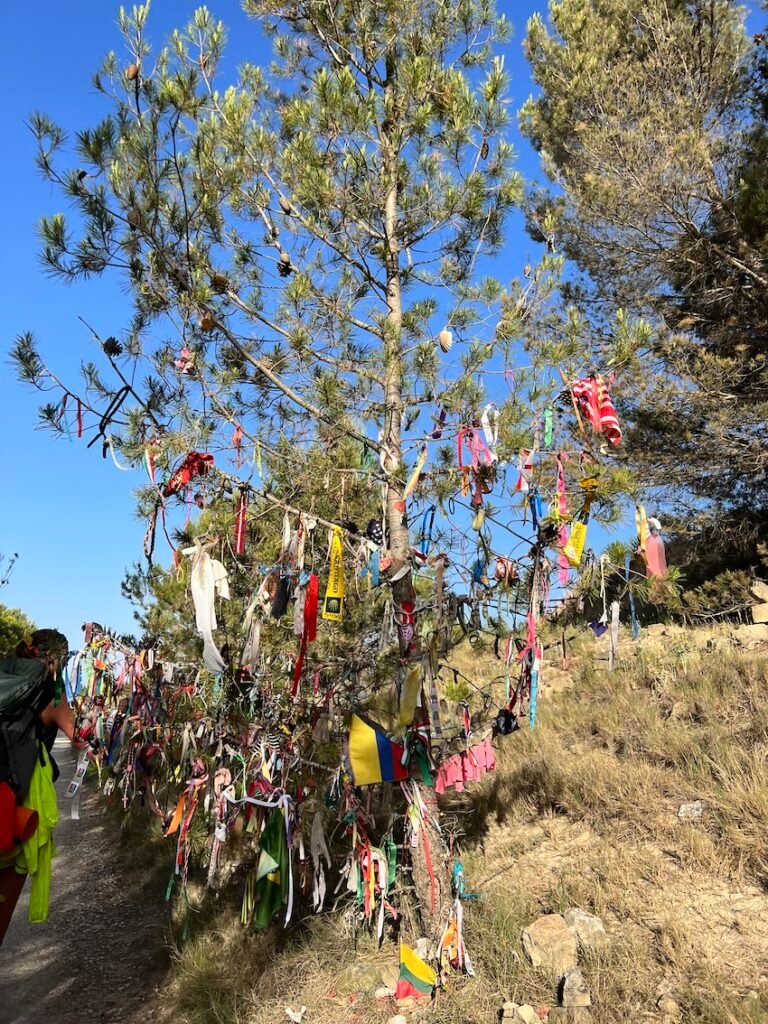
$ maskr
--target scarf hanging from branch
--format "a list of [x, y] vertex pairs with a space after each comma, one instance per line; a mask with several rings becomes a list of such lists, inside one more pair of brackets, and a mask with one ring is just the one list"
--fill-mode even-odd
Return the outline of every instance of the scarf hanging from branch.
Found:
[[240, 492], [236, 516], [234, 542], [234, 550], [236, 555], [242, 555], [245, 550], [245, 543], [247, 519], [247, 512], [248, 504], [247, 491], [243, 488]]
[[610, 397], [607, 387], [601, 376], [594, 375], [572, 383], [571, 389], [572, 395], [581, 408], [586, 414], [595, 432], [601, 433], [609, 439], [615, 447], [621, 442], [622, 434], [616, 412]]
[[642, 504], [637, 504], [635, 511], [635, 518], [638, 540], [638, 549], [645, 560], [645, 553], [646, 541], [649, 534], [649, 530], [647, 521], [646, 510]]
[[344, 581], [342, 533], [340, 527], [333, 527], [330, 546], [330, 557], [329, 576], [323, 603], [322, 616], [324, 620], [338, 622], [342, 621], [343, 615]]
[[[568, 511], [564, 467], [563, 463], [569, 458], [565, 452], [561, 452], [556, 456], [557, 476], [556, 493], [557, 511], [558, 517], [561, 521], [567, 517]], [[567, 586], [570, 562], [562, 550], [568, 544], [568, 532], [567, 527], [563, 521], [559, 531], [559, 546], [561, 550], [558, 556], [558, 578], [561, 586]]]
[[[481, 438], [478, 431], [473, 427], [463, 427], [457, 434], [457, 463], [460, 471], [470, 468], [479, 470], [481, 459], [487, 467], [493, 464], [492, 453]], [[471, 462], [468, 466], [463, 460], [463, 451], [465, 443], [471, 457]]]
[[237, 424], [232, 437], [232, 443], [235, 453], [235, 464], [238, 469], [241, 467], [242, 461], [243, 430], [241, 425]]
[[433, 440], [440, 440], [442, 436], [443, 431], [447, 416], [447, 412], [444, 407], [441, 406], [435, 423], [436, 423], [435, 427], [432, 432], [431, 436]]
[[499, 412], [494, 403], [489, 403], [483, 410], [481, 418], [481, 423], [492, 462], [498, 462], [497, 448], [499, 432]]
[[291, 693], [292, 697], [297, 697], [308, 643], [315, 642], [317, 634], [317, 619], [319, 586], [316, 574], [311, 574], [306, 585], [304, 597], [303, 622], [303, 631], [299, 655], [295, 664]]
[[553, 439], [553, 412], [551, 408], [545, 410], [543, 417], [544, 423], [543, 440], [544, 446], [547, 450], [551, 447]]
[[415, 489], [417, 485], [426, 461], [428, 452], [426, 444], [420, 452], [414, 469], [403, 493], [403, 500], [407, 499]]
[[515, 489], [519, 493], [525, 493], [529, 490], [531, 474], [533, 469], [535, 450], [521, 449], [518, 462], [519, 474]]

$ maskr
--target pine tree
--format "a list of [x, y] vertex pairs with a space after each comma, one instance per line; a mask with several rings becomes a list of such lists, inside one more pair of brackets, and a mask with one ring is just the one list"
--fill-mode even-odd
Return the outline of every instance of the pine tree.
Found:
[[[532, 419], [563, 390], [550, 358], [567, 366], [584, 347], [579, 329], [559, 322], [550, 305], [561, 258], [551, 253], [505, 285], [488, 274], [490, 258], [500, 253], [505, 216], [521, 201], [523, 187], [507, 137], [506, 72], [496, 46], [507, 38], [508, 25], [488, 0], [401, 0], [397, 3], [246, 0], [245, 8], [273, 38], [276, 62], [269, 71], [245, 64], [234, 86], [218, 85], [226, 30], [204, 7], [154, 56], [147, 41], [148, 2], [119, 15], [130, 61], [109, 54], [93, 83], [112, 103], [113, 113], [74, 138], [79, 165], [62, 171], [68, 140], [42, 113], [32, 116], [40, 169], [75, 207], [74, 227], [61, 213], [42, 219], [43, 259], [50, 272], [67, 281], [116, 272], [128, 285], [134, 311], [128, 325], [88, 326], [101, 345], [104, 364], [84, 363], [82, 388], [72, 387], [47, 368], [32, 334], [19, 337], [14, 351], [22, 380], [57, 394], [40, 412], [53, 431], [76, 430], [120, 463], [153, 467], [158, 479], [139, 492], [139, 511], [150, 519], [145, 550], [151, 558], [158, 529], [179, 545], [190, 539], [187, 527], [174, 536], [172, 502], [159, 493], [190, 452], [214, 453], [215, 470], [198, 476], [189, 490], [205, 509], [192, 528], [216, 535], [223, 551], [241, 485], [250, 493], [250, 559], [226, 555], [235, 577], [236, 609], [246, 605], [260, 561], [269, 565], [280, 553], [280, 517], [300, 511], [324, 524], [341, 524], [354, 543], [369, 518], [382, 523], [389, 566], [381, 575], [401, 623], [429, 584], [415, 577], [407, 511], [456, 498], [460, 517], [434, 539], [462, 579], [472, 575], [460, 552], [467, 532], [490, 556], [492, 531], [510, 529], [489, 497], [481, 510], [464, 497], [455, 451], [464, 427], [477, 430], [488, 396], [499, 405], [498, 462], [511, 462], [532, 439]], [[374, 699], [385, 681], [421, 662], [420, 629], [400, 628], [395, 645], [379, 656], [365, 641], [385, 602], [381, 592], [367, 601], [350, 602], [346, 621], [326, 633], [323, 654], [337, 660], [349, 682], [348, 701]], [[179, 615], [185, 580], [153, 570], [130, 574], [125, 585], [146, 631], [170, 646], [195, 653], [190, 621]], [[446, 879], [434, 906], [429, 896], [433, 870], [418, 849], [413, 874], [430, 931], [440, 928], [450, 887]], [[508, 376], [518, 344], [534, 318], [547, 343], [531, 346], [530, 366], [516, 369], [510, 395]], [[446, 432], [410, 497], [406, 486], [430, 437]], [[297, 642], [278, 630], [271, 642], [283, 654]], [[236, 620], [226, 634], [241, 642]], [[476, 485], [493, 486], [493, 470]], [[487, 395], [481, 377], [497, 382]]]
[[685, 533], [706, 528], [706, 548], [754, 545], [768, 520], [765, 425], [768, 408], [768, 320], [762, 146], [759, 69], [745, 31], [743, 10], [725, 0], [634, 2], [559, 0], [550, 4], [551, 29], [536, 15], [529, 24], [526, 44], [533, 75], [542, 92], [523, 109], [523, 128], [542, 155], [544, 168], [558, 187], [557, 192], [530, 194], [529, 218], [536, 234], [546, 213], [558, 245], [583, 273], [571, 281], [568, 292], [600, 334], [618, 310], [634, 339], [629, 343], [621, 408], [630, 424], [627, 452], [646, 493], [677, 511]]
[[[437, 634], [431, 569], [417, 575], [412, 544], [419, 539], [419, 519], [435, 504], [448, 513], [435, 530], [434, 546], [453, 567], [452, 585], [467, 587], [475, 566], [496, 551], [507, 554], [511, 527], [497, 507], [503, 487], [496, 473], [533, 442], [535, 422], [564, 389], [555, 364], [571, 372], [589, 341], [575, 322], [564, 323], [551, 304], [561, 260], [551, 252], [506, 285], [489, 275], [490, 259], [501, 252], [505, 217], [523, 197], [507, 133], [507, 78], [498, 48], [510, 28], [487, 0], [320, 3], [247, 1], [245, 8], [273, 38], [276, 64], [269, 71], [246, 64], [232, 87], [218, 84], [225, 31], [205, 7], [155, 56], [146, 40], [148, 2], [119, 17], [130, 60], [109, 55], [93, 83], [113, 103], [113, 114], [75, 137], [78, 165], [66, 172], [67, 138], [45, 115], [33, 116], [40, 170], [76, 208], [74, 223], [59, 214], [42, 219], [43, 260], [65, 282], [115, 272], [128, 284], [133, 310], [128, 325], [86, 325], [100, 344], [103, 362], [86, 361], [78, 389], [49, 370], [31, 334], [18, 339], [14, 351], [21, 379], [57, 394], [40, 412], [50, 429], [80, 433], [121, 464], [146, 465], [157, 478], [138, 492], [138, 511], [149, 519], [144, 553], [152, 559], [161, 529], [180, 548], [195, 534], [213, 537], [230, 570], [233, 598], [221, 634], [236, 651], [243, 644], [242, 617], [260, 568], [280, 557], [283, 513], [315, 518], [321, 528], [338, 523], [354, 548], [370, 519], [383, 528], [383, 587], [349, 601], [342, 624], [324, 630], [318, 660], [333, 665], [346, 709], [374, 707], [381, 715], [394, 679], [422, 666], [421, 636]], [[178, 570], [133, 570], [124, 590], [137, 604], [139, 623], [161, 652], [198, 655], [182, 560]], [[422, 845], [414, 852], [414, 879], [427, 929], [438, 932], [450, 894], [444, 859], [433, 837], [431, 860]], [[457, 467], [456, 447], [469, 430], [477, 433], [487, 398], [495, 400], [500, 414], [497, 462], [471, 473]], [[226, 546], [242, 487], [251, 498], [247, 559]], [[172, 495], [162, 496], [190, 453], [213, 455], [215, 466]], [[278, 622], [264, 641], [279, 667], [297, 652], [294, 633]], [[399, 627], [393, 643], [370, 644], [391, 600]], [[202, 508], [195, 521], [179, 528], [172, 504], [187, 495]], [[511, 371], [523, 337], [534, 322], [540, 338], [529, 346], [528, 366]], [[536, 542], [537, 567], [557, 532], [539, 541], [526, 530], [514, 538], [525, 549]], [[554, 490], [554, 457], [538, 476], [545, 498]], [[599, 500], [608, 512], [616, 486], [605, 473]], [[522, 572], [520, 611], [540, 602], [525, 591]], [[575, 430], [567, 393], [561, 418]], [[286, 684], [277, 667], [269, 686]]]

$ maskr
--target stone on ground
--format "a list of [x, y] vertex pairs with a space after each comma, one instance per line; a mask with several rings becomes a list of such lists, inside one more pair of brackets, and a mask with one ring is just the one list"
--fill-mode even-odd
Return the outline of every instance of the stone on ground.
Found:
[[664, 1015], [666, 1019], [673, 1020], [678, 1020], [681, 1016], [681, 1011], [677, 1002], [668, 994], [664, 994], [657, 1000], [657, 1007]]
[[764, 642], [768, 641], [768, 624], [751, 624], [735, 627], [732, 632], [733, 636], [748, 649]]
[[516, 1024], [535, 1024], [539, 1019], [533, 1007], [527, 1004], [519, 1005], [512, 1002], [507, 1002], [502, 1005], [501, 1018], [504, 1021], [510, 1021]]
[[579, 908], [572, 908], [565, 913], [564, 918], [567, 924], [575, 934], [582, 949], [586, 951], [595, 949], [605, 944], [608, 938], [604, 925], [600, 917], [589, 913]]
[[336, 991], [341, 995], [350, 995], [373, 991], [380, 985], [380, 971], [376, 966], [359, 962], [355, 962], [346, 967], [339, 975], [336, 984]]
[[543, 967], [561, 976], [577, 965], [577, 942], [575, 933], [568, 927], [564, 918], [560, 914], [543, 915], [522, 931], [522, 938], [524, 951], [534, 967]]
[[562, 980], [559, 991], [559, 999], [562, 1006], [567, 1008], [572, 1007], [589, 1007], [591, 1003], [590, 991], [580, 969], [574, 968], [566, 972]]

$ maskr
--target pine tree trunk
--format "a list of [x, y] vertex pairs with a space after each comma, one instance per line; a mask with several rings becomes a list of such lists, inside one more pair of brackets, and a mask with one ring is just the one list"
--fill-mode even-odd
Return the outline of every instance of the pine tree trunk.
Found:
[[[404, 412], [400, 248], [397, 228], [398, 214], [398, 153], [394, 140], [384, 124], [380, 135], [385, 193], [384, 228], [386, 250], [387, 312], [384, 342], [385, 367], [384, 422], [383, 440], [388, 477], [386, 514], [393, 575], [409, 561], [411, 556], [404, 489], [405, 475], [402, 447], [402, 421]], [[433, 943], [437, 941], [445, 924], [451, 893], [447, 852], [441, 835], [429, 821], [425, 821], [418, 846], [412, 850], [413, 880], [422, 928]], [[405, 665], [422, 659], [416, 619], [411, 630], [398, 629], [401, 662]], [[415, 610], [416, 596], [411, 570], [392, 585], [394, 607], [399, 621], [404, 603], [409, 601]], [[398, 123], [395, 83], [396, 58], [389, 57], [387, 64], [387, 78], [385, 86], [385, 108], [390, 114], [389, 125]], [[434, 791], [418, 782], [420, 794], [436, 822], [438, 814]]]

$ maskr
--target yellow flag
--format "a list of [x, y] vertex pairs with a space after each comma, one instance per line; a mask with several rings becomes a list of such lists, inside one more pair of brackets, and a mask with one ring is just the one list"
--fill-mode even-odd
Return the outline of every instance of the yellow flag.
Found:
[[329, 577], [322, 609], [322, 618], [326, 620], [340, 622], [343, 616], [344, 580], [343, 565], [343, 550], [342, 535], [340, 527], [334, 527], [331, 540]]
[[639, 549], [645, 558], [646, 541], [649, 535], [649, 529], [647, 523], [647, 517], [645, 507], [641, 504], [636, 505], [635, 518], [639, 544]]
[[576, 567], [580, 564], [586, 539], [587, 527], [586, 523], [579, 521], [575, 521], [572, 526], [569, 539], [563, 549], [563, 553], [568, 560], [571, 566]]

